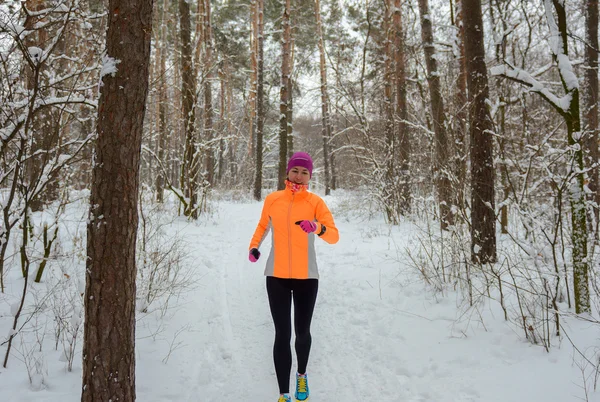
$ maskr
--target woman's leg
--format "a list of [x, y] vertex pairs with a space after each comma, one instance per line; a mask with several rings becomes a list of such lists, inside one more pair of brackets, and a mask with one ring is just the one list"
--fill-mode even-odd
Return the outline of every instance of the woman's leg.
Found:
[[305, 280], [296, 280], [293, 293], [294, 307], [294, 323], [296, 339], [295, 342], [295, 347], [298, 363], [298, 373], [304, 374], [306, 371], [312, 340], [310, 332], [310, 327], [318, 290], [318, 279], [307, 279]]
[[285, 279], [266, 276], [266, 285], [270, 308], [275, 328], [275, 339], [273, 351], [274, 362], [280, 393], [289, 393], [289, 380], [292, 362], [292, 358], [290, 345], [291, 333], [291, 306], [292, 292]]

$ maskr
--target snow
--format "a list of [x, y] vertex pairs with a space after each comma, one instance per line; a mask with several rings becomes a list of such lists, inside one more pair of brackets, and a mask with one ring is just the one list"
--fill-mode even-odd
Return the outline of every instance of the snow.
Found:
[[117, 66], [121, 61], [117, 59], [111, 57], [106, 54], [102, 54], [102, 66], [100, 72], [99, 83], [99, 87], [102, 86], [102, 80], [104, 76], [109, 75], [114, 77], [118, 70]]
[[[380, 219], [369, 220], [352, 215], [342, 207], [347, 194], [324, 197], [333, 213], [342, 237], [336, 246], [316, 241], [320, 275], [319, 293], [312, 327], [313, 343], [308, 370], [312, 402], [336, 400], [363, 402], [382, 400], [400, 402], [486, 402], [531, 401], [560, 402], [583, 400], [581, 359], [567, 340], [554, 339], [550, 352], [528, 342], [503, 320], [503, 314], [498, 305], [489, 305], [477, 314], [463, 314], [461, 299], [452, 290], [436, 294], [424, 285], [417, 271], [409, 266], [406, 249], [415, 249], [417, 228], [410, 221], [391, 228]], [[171, 299], [168, 306], [146, 313], [138, 312], [136, 335], [137, 400], [147, 402], [182, 401], [222, 402], [232, 400], [276, 401], [278, 393], [272, 360], [273, 329], [266, 295], [263, 271], [269, 240], [261, 248], [263, 257], [254, 265], [247, 260], [247, 249], [261, 210], [261, 203], [222, 201], [214, 205], [215, 213], [194, 223], [178, 217], [167, 227], [168, 235], [185, 239], [186, 266], [193, 278], [187, 291]], [[51, 325], [45, 334], [23, 333], [24, 343], [15, 338], [14, 350], [7, 369], [0, 368], [0, 385], [2, 400], [24, 402], [73, 402], [81, 400], [81, 340], [77, 343], [72, 373], [67, 371], [68, 350], [54, 349]], [[61, 230], [65, 252], [71, 247], [85, 254], [85, 228], [86, 204], [80, 203], [77, 207], [69, 206], [69, 230]], [[19, 270], [16, 264], [7, 276], [7, 294], [0, 293], [0, 334], [8, 333], [13, 319], [10, 306], [23, 288]], [[590, 324], [567, 317], [561, 322], [575, 342], [585, 349], [599, 346], [595, 328]], [[37, 348], [36, 338], [47, 342], [44, 356], [32, 355], [29, 378], [20, 352]], [[67, 302], [63, 307], [73, 309], [71, 327], [79, 327], [82, 310]], [[600, 393], [590, 391], [589, 401], [600, 401]], [[41, 292], [47, 285], [31, 283], [32, 289]], [[80, 270], [85, 257], [80, 256]]]

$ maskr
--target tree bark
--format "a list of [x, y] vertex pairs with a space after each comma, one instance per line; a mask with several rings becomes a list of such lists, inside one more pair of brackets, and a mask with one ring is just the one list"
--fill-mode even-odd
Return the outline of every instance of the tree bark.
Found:
[[471, 254], [473, 262], [484, 263], [491, 263], [496, 261], [496, 245], [495, 194], [494, 189], [495, 175], [493, 157], [492, 124], [486, 104], [489, 97], [488, 77], [485, 61], [485, 55], [481, 0], [463, 0], [463, 13], [465, 29], [465, 37], [470, 39], [465, 42], [465, 53], [468, 79], [470, 135], [471, 175]]
[[331, 191], [330, 183], [329, 154], [329, 141], [331, 137], [331, 121], [329, 113], [329, 100], [327, 84], [327, 72], [325, 54], [325, 50], [322, 30], [321, 15], [320, 0], [315, 0], [315, 12], [320, 60], [321, 97], [322, 125], [323, 152], [325, 180], [325, 194], [329, 195]]
[[421, 28], [421, 33], [428, 75], [427, 78], [430, 94], [432, 119], [435, 136], [435, 158], [434, 179], [437, 187], [439, 211], [440, 215], [440, 225], [442, 230], [447, 230], [448, 226], [454, 224], [454, 219], [450, 208], [452, 203], [451, 194], [451, 185], [449, 176], [448, 155], [448, 145], [446, 125], [446, 119], [443, 100], [441, 92], [438, 68], [436, 58], [434, 42], [433, 29], [429, 9], [428, 0], [418, 0], [419, 5]]
[[198, 216], [196, 205], [198, 201], [197, 187], [198, 173], [198, 167], [196, 146], [195, 115], [196, 101], [197, 103], [195, 70], [192, 64], [191, 26], [190, 15], [190, 4], [185, 0], [179, 0], [180, 35], [181, 45], [181, 63], [182, 75], [181, 85], [182, 107], [185, 137], [184, 154], [181, 176], [181, 187], [188, 201], [183, 215], [196, 219]]
[[[157, 147], [158, 149], [157, 156], [161, 164], [166, 167], [165, 161], [167, 142], [167, 125], [168, 103], [166, 70], [167, 48], [167, 35], [166, 16], [169, 0], [163, 0], [160, 21], [160, 39], [159, 50], [157, 56], [159, 59], [159, 92], [160, 96], [159, 102], [159, 135]], [[165, 172], [160, 166], [157, 170], [156, 183], [156, 198], [157, 202], [162, 203], [164, 199]]]
[[207, 181], [212, 186], [214, 185], [215, 167], [215, 151], [213, 121], [214, 115], [212, 96], [213, 60], [213, 46], [211, 14], [211, 7], [210, 0], [200, 0], [204, 2], [204, 45], [205, 49], [204, 62], [205, 69], [204, 80], [204, 140], [207, 145], [205, 150], [206, 154], [206, 163]]
[[96, 156], [91, 189], [89, 221], [87, 229], [87, 248], [83, 363], [82, 402], [103, 401], [135, 401], [135, 317], [136, 275], [135, 254], [138, 217], [137, 213], [140, 159], [143, 123], [148, 86], [148, 77], [152, 20], [152, 0], [109, 0], [106, 46], [106, 54], [118, 61], [116, 73], [103, 76], [98, 108]]
[[[570, 83], [563, 74], [564, 70], [560, 67], [559, 71], [564, 90], [572, 95], [568, 112], [563, 114], [567, 126], [568, 144], [572, 150], [573, 164], [571, 173], [573, 182], [570, 188], [570, 196], [573, 252], [572, 250], [573, 266], [574, 293], [576, 313], [591, 313], [589, 285], [589, 264], [587, 260], [587, 240], [588, 236], [584, 186], [585, 178], [584, 167], [585, 169], [581, 133], [579, 99], [579, 87]], [[568, 34], [566, 12], [563, 0], [552, 0], [557, 16], [558, 22], [557, 27], [562, 45], [553, 50], [553, 57], [558, 63], [558, 58], [561, 52], [564, 56], [568, 56]], [[547, 21], [552, 25], [555, 21]]]
[[394, 185], [397, 174], [396, 169], [396, 139], [394, 135], [394, 101], [393, 97], [394, 79], [394, 71], [393, 67], [394, 55], [393, 40], [394, 36], [393, 17], [393, 4], [392, 0], [386, 0], [385, 5], [385, 18], [383, 22], [384, 31], [384, 93], [383, 93], [385, 128], [385, 166], [382, 194], [385, 211], [388, 222], [395, 225], [399, 223], [399, 208], [398, 203], [399, 195]]
[[457, 55], [458, 69], [458, 74], [456, 87], [454, 97], [457, 109], [454, 130], [454, 141], [456, 145], [454, 152], [454, 166], [457, 179], [457, 183], [455, 191], [456, 197], [456, 204], [461, 209], [465, 207], [465, 189], [467, 186], [467, 151], [466, 136], [468, 129], [468, 101], [467, 78], [467, 72], [465, 52], [465, 32], [463, 18], [462, 4], [463, 0], [457, 0], [456, 21], [456, 25], [458, 29], [456, 40], [456, 47], [460, 53]]
[[256, 109], [258, 70], [257, 62], [258, 42], [258, 0], [252, 0], [250, 4], [251, 33], [250, 38], [250, 65], [251, 69], [250, 76], [250, 87], [248, 97], [249, 123], [250, 135], [249, 144], [250, 155], [255, 155], [256, 151], [256, 140], [255, 136], [256, 128]]
[[[598, 139], [598, 92], [599, 88], [598, 75], [598, 0], [586, 0], [586, 30], [585, 53], [585, 60], [587, 67], [585, 70], [584, 99], [584, 110], [583, 114], [585, 133], [585, 165], [590, 169], [588, 173], [589, 179], [588, 187], [591, 192], [591, 199], [596, 203], [595, 212], [596, 226], [599, 217], [598, 208], [600, 204], [599, 179], [597, 163], [599, 158]], [[594, 232], [599, 233], [596, 227]]]
[[399, 190], [400, 213], [406, 215], [410, 213], [412, 200], [410, 174], [410, 154], [411, 150], [410, 131], [406, 129], [407, 112], [406, 69], [404, 40], [401, 7], [401, 0], [394, 0], [394, 7], [393, 20], [395, 35], [395, 133], [395, 137], [399, 144], [399, 178], [400, 185]]
[[254, 197], [257, 201], [261, 200], [263, 157], [263, 142], [264, 120], [265, 115], [264, 106], [264, 62], [263, 58], [264, 54], [264, 41], [263, 37], [264, 23], [264, 0], [256, 0], [258, 24], [257, 39], [257, 85], [256, 108], [256, 159], [255, 172]]
[[282, 18], [282, 61], [281, 74], [280, 97], [280, 103], [279, 107], [280, 115], [279, 146], [280, 144], [279, 155], [278, 187], [279, 191], [285, 188], [285, 184], [287, 161], [288, 125], [292, 123], [288, 121], [288, 111], [290, 94], [289, 93], [289, 84], [291, 69], [291, 29], [290, 22], [291, 0], [285, 0]]

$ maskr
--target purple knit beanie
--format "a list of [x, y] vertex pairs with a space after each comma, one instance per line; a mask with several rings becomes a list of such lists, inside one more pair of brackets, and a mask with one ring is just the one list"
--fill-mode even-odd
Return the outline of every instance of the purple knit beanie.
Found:
[[292, 156], [288, 162], [287, 166], [286, 175], [294, 167], [298, 166], [306, 168], [309, 172], [310, 176], [312, 177], [313, 166], [313, 162], [311, 157], [308, 153], [302, 152], [295, 152]]

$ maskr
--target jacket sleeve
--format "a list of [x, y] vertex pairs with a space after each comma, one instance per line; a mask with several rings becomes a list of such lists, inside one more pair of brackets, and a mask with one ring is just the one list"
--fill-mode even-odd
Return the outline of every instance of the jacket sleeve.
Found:
[[270, 206], [272, 203], [271, 197], [267, 197], [264, 202], [260, 219], [250, 243], [249, 249], [255, 248], [259, 248], [262, 242], [268, 233], [270, 226]]
[[315, 212], [315, 216], [318, 222], [317, 229], [315, 233], [319, 234], [322, 230], [322, 226], [326, 227], [324, 235], [318, 236], [325, 241], [330, 244], [334, 244], [338, 242], [339, 238], [339, 233], [337, 228], [335, 225], [333, 217], [325, 202], [320, 198]]

